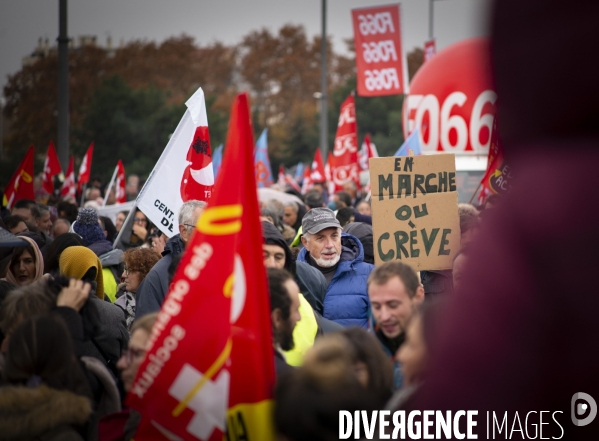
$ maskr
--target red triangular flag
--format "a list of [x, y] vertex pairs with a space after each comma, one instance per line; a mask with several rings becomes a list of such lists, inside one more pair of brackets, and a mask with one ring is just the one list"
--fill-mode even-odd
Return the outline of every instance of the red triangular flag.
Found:
[[325, 182], [326, 179], [325, 174], [325, 169], [323, 160], [321, 152], [319, 148], [315, 151], [315, 154], [311, 169], [311, 176], [310, 176], [312, 183], [318, 183]]
[[301, 193], [302, 195], [306, 194], [308, 190], [312, 189], [311, 170], [310, 165], [306, 165], [305, 169], [304, 170], [304, 175], [301, 189]]
[[117, 164], [117, 173], [115, 186], [116, 190], [115, 193], [116, 199], [116, 203], [123, 203], [127, 202], [126, 189], [126, 178], [125, 174], [124, 165], [120, 159]]
[[3, 204], [10, 210], [11, 210], [15, 202], [21, 199], [34, 199], [34, 189], [33, 182], [34, 170], [33, 166], [34, 162], [34, 147], [32, 145], [5, 188]]
[[281, 191], [284, 191], [286, 186], [285, 183], [285, 172], [283, 164], [280, 164], [279, 168], [277, 185]]
[[334, 191], [342, 191], [344, 184], [351, 181], [355, 182], [358, 189], [360, 188], [359, 169], [358, 163], [357, 130], [354, 96], [350, 95], [341, 105], [337, 131], [335, 140], [333, 156], [333, 164], [330, 163], [332, 179], [335, 185]]
[[51, 195], [54, 191], [54, 186], [53, 177], [61, 172], [61, 166], [56, 152], [55, 147], [52, 141], [50, 141], [48, 147], [47, 154], [44, 162], [43, 179], [43, 188]]
[[71, 155], [69, 162], [69, 164], [62, 187], [60, 195], [64, 198], [69, 197], [75, 198], [76, 194], [75, 178], [74, 171], [74, 159]]
[[223, 162], [208, 206], [200, 217], [194, 234], [188, 244], [150, 337], [151, 347], [142, 363], [127, 399], [128, 405], [141, 412], [143, 420], [161, 433], [187, 440], [222, 440], [229, 424], [229, 433], [235, 433], [241, 423], [246, 439], [273, 441], [275, 437], [272, 425], [274, 373], [274, 354], [267, 283], [261, 255], [262, 237], [253, 162], [253, 144], [250, 111], [246, 94], [241, 94], [234, 100]]
[[82, 191], [82, 186], [90, 181], [91, 175], [91, 169], [93, 153], [94, 146], [94, 142], [92, 142], [89, 147], [81, 163], [79, 171], [78, 182], [78, 191]]

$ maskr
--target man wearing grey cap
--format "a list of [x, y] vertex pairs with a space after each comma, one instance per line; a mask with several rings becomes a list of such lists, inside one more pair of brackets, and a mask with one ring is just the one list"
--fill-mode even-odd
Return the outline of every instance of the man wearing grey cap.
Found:
[[302, 228], [303, 232], [302, 241], [304, 248], [300, 251], [297, 260], [301, 262], [305, 262], [321, 271], [326, 279], [328, 287], [325, 295], [323, 316], [344, 326], [356, 326], [367, 327], [369, 306], [367, 280], [374, 266], [364, 262], [364, 252], [362, 244], [356, 237], [342, 232], [341, 226], [333, 211], [327, 208], [313, 208], [307, 212], [302, 221]]

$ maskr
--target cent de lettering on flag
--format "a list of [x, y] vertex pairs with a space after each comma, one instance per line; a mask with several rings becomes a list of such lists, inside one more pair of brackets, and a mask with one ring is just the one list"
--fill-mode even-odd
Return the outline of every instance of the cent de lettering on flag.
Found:
[[150, 337], [151, 348], [141, 366], [127, 399], [128, 404], [142, 413], [142, 424], [134, 439], [150, 439], [159, 432], [171, 439], [198, 440], [222, 440], [226, 430], [228, 439], [274, 440], [272, 421], [272, 391], [274, 384], [274, 370], [269, 301], [265, 270], [262, 262], [261, 231], [253, 162], [253, 139], [247, 95], [241, 94], [234, 101], [223, 163], [210, 203], [200, 217], [194, 233], [188, 244]]
[[183, 203], [192, 199], [206, 201], [211, 197], [214, 180], [214, 174], [206, 109], [203, 89], [199, 88], [186, 103], [187, 109], [145, 184], [137, 198], [137, 205], [156, 226], [170, 238], [179, 232], [178, 217], [178, 212]]

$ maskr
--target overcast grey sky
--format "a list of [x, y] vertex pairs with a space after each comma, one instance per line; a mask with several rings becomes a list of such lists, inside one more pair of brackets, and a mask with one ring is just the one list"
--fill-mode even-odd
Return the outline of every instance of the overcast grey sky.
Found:
[[[185, 33], [194, 37], [199, 45], [218, 40], [228, 44], [237, 43], [249, 31], [265, 27], [275, 31], [286, 23], [303, 24], [310, 36], [320, 33], [320, 0], [70, 0], [69, 4], [69, 36], [96, 35], [103, 46], [110, 35], [117, 46], [121, 40], [146, 39], [160, 42], [169, 37]], [[33, 51], [39, 38], [48, 38], [53, 46], [58, 35], [58, 0], [0, 0], [0, 86], [5, 86], [8, 75], [17, 72], [21, 66], [21, 59]], [[434, 27], [438, 50], [464, 38], [487, 34], [488, 12], [491, 0], [436, 0]], [[353, 33], [350, 12], [352, 8], [397, 3], [381, 0], [328, 0], [328, 34], [333, 37], [335, 51], [345, 52], [344, 39], [352, 37]], [[422, 46], [428, 35], [428, 0], [401, 0], [404, 49], [410, 50], [417, 46]]]

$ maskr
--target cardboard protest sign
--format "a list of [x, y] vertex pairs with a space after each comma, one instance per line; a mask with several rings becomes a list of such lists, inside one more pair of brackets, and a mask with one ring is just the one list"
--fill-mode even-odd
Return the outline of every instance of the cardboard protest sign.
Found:
[[460, 245], [460, 231], [456, 182], [455, 158], [453, 154], [436, 154], [420, 156], [373, 158], [369, 159], [372, 194], [372, 205], [375, 264], [379, 265], [387, 261], [398, 259], [412, 266], [416, 271], [449, 269]]

